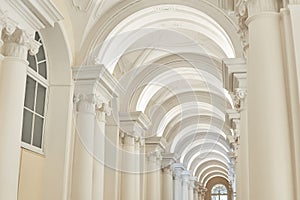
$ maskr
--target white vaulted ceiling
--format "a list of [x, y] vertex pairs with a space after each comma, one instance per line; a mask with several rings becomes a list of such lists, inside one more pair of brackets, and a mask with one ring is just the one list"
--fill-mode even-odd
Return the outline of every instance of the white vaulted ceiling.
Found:
[[[120, 98], [121, 102], [120, 109], [127, 112], [142, 111], [150, 118], [152, 124], [145, 137], [160, 137], [165, 138], [167, 143], [166, 152], [180, 154], [180, 161], [203, 184], [212, 178], [218, 176], [228, 179], [230, 164], [229, 154], [231, 150], [227, 141], [227, 135], [232, 134], [225, 122], [225, 111], [232, 108], [232, 100], [223, 87], [221, 62], [223, 58], [232, 58], [241, 55], [241, 47], [230, 38], [235, 38], [229, 30], [235, 30], [235, 25], [228, 23], [227, 15], [209, 3], [208, 11], [195, 8], [189, 5], [184, 5], [155, 1], [155, 5], [143, 6], [139, 9], [130, 8], [125, 16], [118, 21], [108, 17], [113, 22], [100, 25], [90, 33], [91, 39], [86, 42], [89, 43], [88, 57], [85, 62], [95, 62], [103, 64], [115, 77], [127, 91]], [[215, 11], [220, 13], [216, 16], [224, 15], [224, 24], [219, 22], [223, 20], [215, 20], [208, 12]]]

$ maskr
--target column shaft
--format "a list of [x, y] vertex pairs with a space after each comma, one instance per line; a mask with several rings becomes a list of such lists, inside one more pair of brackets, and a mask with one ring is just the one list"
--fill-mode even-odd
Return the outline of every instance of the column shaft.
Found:
[[87, 100], [81, 100], [77, 105], [78, 111], [76, 115], [76, 120], [75, 141], [74, 148], [73, 171], [72, 185], [71, 200], [92, 200], [93, 172], [93, 151], [92, 153], [94, 142], [95, 112], [95, 105]]
[[136, 179], [137, 175], [135, 173], [134, 175], [135, 171], [136, 165], [135, 167], [136, 162], [135, 155], [134, 157], [135, 151], [135, 142], [133, 137], [125, 136], [123, 140], [124, 140], [122, 158], [122, 167], [121, 188], [121, 200], [139, 200], [139, 198], [136, 193], [137, 193], [137, 189], [136, 186], [137, 182]]
[[182, 185], [180, 176], [174, 176], [173, 181], [173, 194], [174, 200], [182, 200]]
[[23, 59], [15, 57], [5, 57], [1, 64], [0, 75], [0, 139], [0, 188], [0, 199], [5, 199], [16, 200], [18, 191], [18, 182], [20, 162], [20, 147], [22, 127], [23, 113], [26, 79], [26, 74], [27, 62]]
[[163, 173], [162, 190], [162, 200], [173, 200], [173, 182], [172, 173], [170, 168], [165, 168], [163, 169]]
[[289, 129], [287, 111], [287, 107], [285, 88], [280, 28], [280, 18], [278, 14], [269, 12], [253, 16], [249, 19], [249, 43], [248, 68], [248, 109], [249, 153], [250, 199], [260, 200], [271, 199], [275, 200], [288, 199], [294, 199], [293, 194], [293, 184], [291, 160], [291, 152], [289, 138]]
[[104, 154], [105, 142], [104, 144], [105, 138], [105, 112], [97, 111], [97, 117], [95, 123], [94, 141], [93, 168], [93, 200], [102, 200], [104, 195], [103, 193], [104, 187]]

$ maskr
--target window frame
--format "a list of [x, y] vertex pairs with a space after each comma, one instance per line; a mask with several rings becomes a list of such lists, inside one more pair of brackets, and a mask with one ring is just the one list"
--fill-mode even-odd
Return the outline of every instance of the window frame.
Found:
[[[227, 196], [227, 200], [228, 200], [228, 190], [226, 186], [222, 184], [218, 183], [219, 184], [215, 184], [211, 189], [210, 200], [212, 200], [212, 197], [215, 197], [213, 196], [217, 197], [218, 200], [221, 200], [221, 196]], [[214, 193], [212, 192], [215, 187], [218, 186], [219, 186], [219, 185], [224, 187], [226, 190], [226, 194], [221, 194], [220, 192], [218, 193]]]
[[[31, 140], [30, 144], [23, 141], [22, 140], [23, 132], [23, 128], [22, 126], [21, 135], [21, 148], [27, 149], [28, 150], [39, 154], [44, 155], [44, 146], [45, 136], [47, 121], [48, 106], [49, 98], [49, 90], [50, 86], [49, 81], [48, 59], [47, 52], [45, 46], [46, 45], [42, 42], [42, 46], [45, 54], [45, 60], [43, 61], [38, 61], [36, 60], [37, 67], [37, 71], [36, 71], [29, 66], [29, 63], [27, 59], [28, 65], [26, 71], [26, 81], [28, 76], [36, 82], [35, 88], [34, 101], [34, 110], [29, 109], [25, 105], [25, 99], [26, 93], [24, 96], [23, 113], [25, 109], [34, 115], [41, 117], [43, 120], [43, 125], [41, 137], [41, 146], [40, 148], [34, 145], [33, 144], [33, 138], [35, 121], [35, 117], [34, 118], [33, 116], [32, 125], [31, 136]], [[43, 116], [35, 111], [37, 96], [37, 92], [38, 84], [39, 84], [45, 88], [44, 112]], [[42, 62], [46, 63], [46, 78], [39, 74], [38, 68], [38, 64]], [[40, 32], [37, 31], [35, 34], [38, 33], [40, 39], [38, 40], [42, 41], [42, 39]], [[24, 123], [24, 119], [23, 118], [22, 123], [23, 124]]]

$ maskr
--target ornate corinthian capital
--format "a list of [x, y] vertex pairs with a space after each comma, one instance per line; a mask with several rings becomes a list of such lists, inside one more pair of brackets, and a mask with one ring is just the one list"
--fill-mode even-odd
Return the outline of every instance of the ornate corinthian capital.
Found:
[[248, 10], [247, 3], [248, 5], [248, 0], [238, 0], [235, 6], [235, 12], [237, 19], [238, 17], [238, 22], [239, 28], [238, 32], [240, 35], [240, 37], [242, 45], [244, 51], [244, 55], [246, 58], [246, 52], [249, 46], [248, 39], [248, 27], [246, 23], [246, 21], [248, 17]]
[[41, 44], [39, 42], [35, 41], [33, 37], [29, 36], [25, 30], [19, 29], [14, 21], [4, 15], [0, 16], [0, 47], [2, 47], [2, 53], [4, 56], [17, 57], [26, 60], [28, 51], [29, 50], [32, 55], [36, 54], [38, 51]]

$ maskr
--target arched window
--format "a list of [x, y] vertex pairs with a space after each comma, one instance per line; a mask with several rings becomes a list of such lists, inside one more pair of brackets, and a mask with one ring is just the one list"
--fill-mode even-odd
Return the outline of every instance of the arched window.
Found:
[[45, 117], [47, 94], [48, 84], [47, 75], [47, 61], [45, 51], [42, 40], [38, 32], [35, 32], [35, 40], [42, 44], [37, 54], [33, 55], [28, 54], [27, 60], [29, 63], [27, 70], [26, 87], [24, 103], [23, 123], [22, 132], [22, 146], [31, 150], [42, 152], [43, 136], [45, 124]]
[[214, 186], [211, 191], [211, 200], [228, 200], [228, 195], [227, 190], [225, 186], [221, 184], [218, 184]]

